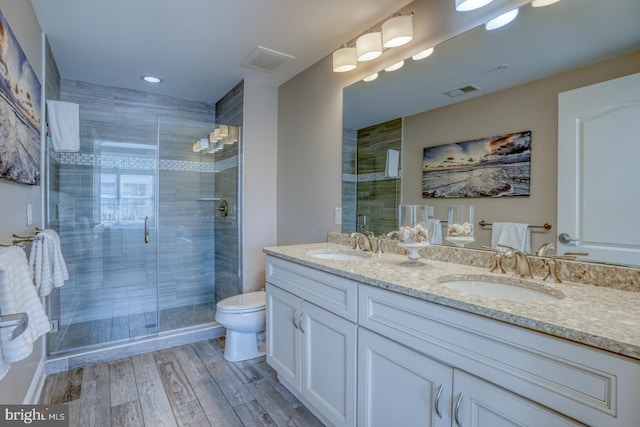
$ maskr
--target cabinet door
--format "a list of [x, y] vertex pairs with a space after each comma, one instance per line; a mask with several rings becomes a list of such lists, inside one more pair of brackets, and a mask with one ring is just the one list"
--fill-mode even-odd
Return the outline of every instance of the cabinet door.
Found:
[[358, 334], [358, 425], [364, 427], [378, 426], [382, 427], [395, 426], [404, 426], [438, 427], [451, 425], [451, 403], [453, 376], [452, 369], [408, 348], [361, 327]]
[[299, 333], [296, 325], [299, 320], [301, 305], [301, 299], [267, 282], [266, 291], [266, 324], [267, 346], [267, 363], [275, 369], [280, 378], [299, 390], [301, 385], [301, 367]]
[[454, 423], [459, 427], [520, 427], [527, 426], [536, 427], [541, 426], [550, 427], [583, 426], [583, 425], [523, 398], [466, 373], [456, 370], [454, 376], [454, 395], [456, 399], [454, 410]]
[[302, 361], [302, 388], [301, 392], [308, 402], [316, 408], [333, 424], [337, 426], [355, 426], [356, 416], [356, 361], [357, 325], [303, 300], [300, 327], [302, 343], [301, 347]]

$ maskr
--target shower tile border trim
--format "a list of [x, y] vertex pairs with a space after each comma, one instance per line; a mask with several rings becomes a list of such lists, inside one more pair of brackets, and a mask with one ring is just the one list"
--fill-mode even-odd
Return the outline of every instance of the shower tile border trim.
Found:
[[[145, 158], [130, 156], [122, 156], [99, 154], [63, 152], [59, 154], [59, 161], [60, 165], [92, 166], [123, 169], [152, 170], [156, 168], [156, 158]], [[238, 166], [238, 156], [234, 156], [218, 162], [206, 162], [163, 159], [159, 160], [159, 169], [167, 171], [185, 171], [203, 173], [216, 173]]]

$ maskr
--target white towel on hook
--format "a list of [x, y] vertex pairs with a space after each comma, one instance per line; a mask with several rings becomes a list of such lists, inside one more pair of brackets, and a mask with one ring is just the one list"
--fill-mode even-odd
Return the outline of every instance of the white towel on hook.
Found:
[[437, 244], [442, 245], [443, 242], [442, 237], [442, 225], [440, 220], [431, 218], [427, 221], [429, 221], [429, 242], [432, 244]]
[[47, 100], [47, 111], [49, 127], [53, 148], [57, 152], [78, 152], [80, 147], [79, 126], [79, 105], [72, 103], [59, 101]]
[[25, 331], [20, 335], [11, 340], [9, 335], [13, 327], [0, 328], [0, 380], [5, 376], [11, 364], [27, 357], [33, 351], [33, 344], [39, 337], [48, 332], [50, 327], [48, 318], [39, 299], [30, 276], [26, 254], [22, 248], [14, 246], [0, 249], [0, 306], [2, 316], [19, 313], [26, 313], [28, 317], [28, 325]]
[[530, 244], [530, 231], [529, 224], [505, 222], [494, 222], [492, 226], [492, 235], [491, 246], [501, 251], [506, 251], [506, 249], [498, 246], [500, 244], [510, 246], [525, 253], [529, 253], [531, 251]]
[[69, 277], [67, 268], [62, 254], [60, 240], [58, 235], [54, 230], [48, 229], [37, 234], [38, 239], [32, 245], [29, 261], [29, 268], [31, 273], [37, 290], [40, 296], [46, 296], [50, 294], [54, 287], [61, 287]]

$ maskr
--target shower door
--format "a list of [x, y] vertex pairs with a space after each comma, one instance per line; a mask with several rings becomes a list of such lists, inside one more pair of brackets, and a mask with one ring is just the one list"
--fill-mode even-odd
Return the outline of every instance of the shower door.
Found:
[[[58, 324], [58, 332], [48, 334], [50, 354], [97, 346], [156, 334], [158, 330], [157, 253], [157, 141], [157, 120], [154, 116], [133, 122], [123, 117], [116, 126], [85, 122], [81, 126], [81, 150], [76, 153], [55, 153], [49, 150], [50, 183], [49, 206], [49, 227], [58, 230], [70, 277], [63, 287], [55, 290], [49, 299], [49, 314]], [[122, 132], [134, 128], [136, 132]]]

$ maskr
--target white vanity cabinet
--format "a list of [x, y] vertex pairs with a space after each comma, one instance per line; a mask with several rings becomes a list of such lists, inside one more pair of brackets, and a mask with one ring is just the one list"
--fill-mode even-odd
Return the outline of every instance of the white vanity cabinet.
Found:
[[407, 427], [448, 427], [453, 426], [470, 427], [535, 426], [556, 427], [577, 426], [582, 425], [532, 402], [485, 381], [441, 363], [409, 348], [383, 337], [364, 328], [359, 328], [358, 385], [358, 425], [369, 427], [384, 427], [392, 425]]
[[405, 427], [451, 427], [451, 402], [453, 378], [453, 369], [406, 347], [365, 329], [360, 327], [358, 337], [358, 426], [374, 427], [400, 426]]
[[326, 421], [337, 426], [355, 426], [356, 420], [357, 283], [346, 279], [268, 256], [267, 265], [267, 361], [276, 371], [281, 382], [297, 393], [310, 409]]
[[[628, 427], [640, 425], [640, 409], [636, 402], [640, 392], [640, 365], [637, 361], [544, 334], [371, 286], [360, 285], [359, 298], [359, 321], [361, 337], [365, 328], [392, 342], [386, 344], [385, 352], [399, 353], [410, 351], [449, 367], [453, 372], [453, 386], [446, 396], [446, 384], [439, 403], [450, 401], [452, 426], [570, 426], [579, 425]], [[381, 375], [375, 369], [359, 367], [360, 381], [368, 381], [375, 386], [375, 377]], [[436, 406], [432, 395], [438, 383], [434, 383], [424, 392], [426, 405]], [[359, 405], [374, 405], [379, 403], [359, 397]], [[366, 414], [375, 410], [361, 407], [358, 414]], [[434, 426], [440, 421], [431, 414], [429, 418]], [[376, 425], [375, 421], [366, 424], [361, 418], [362, 425]], [[406, 365], [408, 369], [416, 369], [414, 365]], [[365, 380], [362, 375], [374, 378]]]

